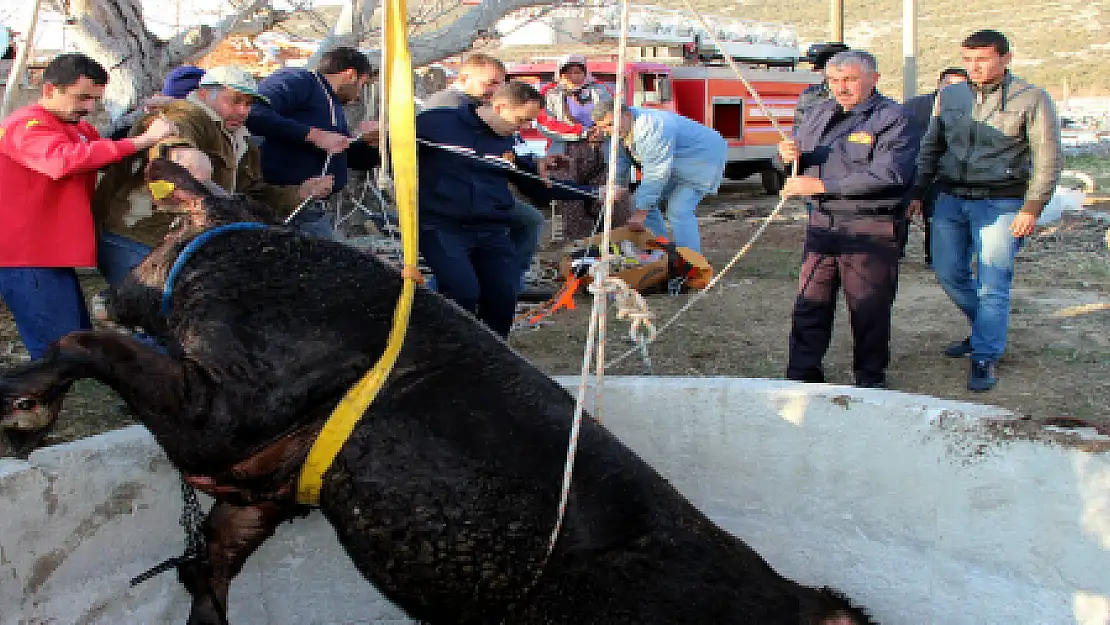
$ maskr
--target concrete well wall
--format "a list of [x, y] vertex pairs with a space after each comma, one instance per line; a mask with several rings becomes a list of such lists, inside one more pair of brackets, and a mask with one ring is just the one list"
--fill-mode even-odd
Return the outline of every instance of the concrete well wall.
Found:
[[[808, 584], [835, 586], [870, 608], [881, 623], [893, 625], [1059, 624], [1110, 625], [1110, 455], [1108, 442], [1092, 432], [1026, 431], [1005, 410], [890, 392], [756, 380], [607, 377], [601, 417], [607, 425], [719, 523], [748, 542], [783, 574]], [[0, 624], [184, 623], [189, 602], [171, 572], [132, 589], [127, 580], [181, 550], [183, 537], [178, 522], [181, 504], [177, 475], [143, 427], [133, 427], [33, 453], [28, 462], [0, 459]], [[250, 561], [232, 588], [230, 612], [233, 624], [410, 623], [355, 572], [319, 514], [285, 525]], [[578, 379], [559, 380], [573, 389]]]

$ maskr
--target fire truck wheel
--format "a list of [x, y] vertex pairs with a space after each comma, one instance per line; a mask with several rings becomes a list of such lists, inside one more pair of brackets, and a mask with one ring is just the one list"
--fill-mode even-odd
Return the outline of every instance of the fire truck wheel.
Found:
[[761, 179], [763, 187], [766, 193], [770, 195], [777, 195], [782, 189], [785, 182], [785, 178], [784, 174], [776, 169], [771, 168], [761, 171]]

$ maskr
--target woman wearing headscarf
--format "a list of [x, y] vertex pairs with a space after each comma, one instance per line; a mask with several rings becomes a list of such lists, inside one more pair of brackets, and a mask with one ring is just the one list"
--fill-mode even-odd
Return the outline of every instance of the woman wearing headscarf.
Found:
[[[558, 64], [556, 81], [543, 88], [544, 108], [537, 119], [539, 130], [552, 141], [548, 154], [562, 154], [567, 157], [565, 166], [550, 172], [554, 176], [571, 180], [579, 184], [596, 186], [605, 184], [607, 172], [608, 142], [592, 130], [594, 125], [591, 115], [595, 103], [612, 100], [613, 96], [605, 85], [594, 80], [588, 71], [586, 58], [579, 54], [570, 54]], [[554, 213], [562, 217], [564, 239], [575, 240], [589, 236], [593, 233], [603, 207], [599, 202], [558, 200], [553, 203]], [[613, 227], [623, 225], [631, 217], [631, 208], [626, 194], [617, 194], [613, 209]], [[621, 187], [628, 184], [629, 172], [618, 170], [617, 185]], [[622, 157], [618, 162], [627, 163]]]

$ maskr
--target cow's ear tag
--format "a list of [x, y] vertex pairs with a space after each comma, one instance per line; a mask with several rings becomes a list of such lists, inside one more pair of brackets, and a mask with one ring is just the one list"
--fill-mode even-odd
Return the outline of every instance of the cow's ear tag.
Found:
[[148, 183], [153, 198], [158, 201], [168, 198], [175, 190], [175, 184], [171, 182], [163, 180], [155, 180]]

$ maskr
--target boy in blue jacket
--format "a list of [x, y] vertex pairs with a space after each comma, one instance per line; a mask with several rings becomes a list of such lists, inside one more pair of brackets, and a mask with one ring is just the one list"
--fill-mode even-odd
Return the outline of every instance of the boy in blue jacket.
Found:
[[597, 189], [564, 183], [582, 190], [574, 191], [548, 186], [519, 172], [538, 173], [544, 164], [514, 155], [515, 133], [538, 117], [544, 101], [538, 91], [525, 83], [511, 82], [501, 87], [486, 106], [426, 109], [416, 117], [416, 134], [422, 141], [419, 152], [420, 251], [434, 273], [438, 291], [478, 317], [494, 332], [507, 338], [513, 320], [520, 281], [519, 261], [509, 235], [510, 214], [514, 204], [509, 182], [538, 203], [556, 199], [577, 199], [597, 193]]

